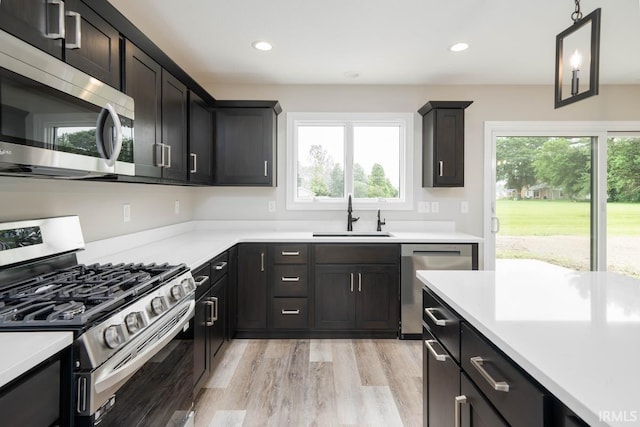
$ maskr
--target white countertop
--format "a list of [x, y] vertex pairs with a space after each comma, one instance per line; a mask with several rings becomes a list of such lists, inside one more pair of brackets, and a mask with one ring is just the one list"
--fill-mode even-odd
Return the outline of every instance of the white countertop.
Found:
[[560, 268], [537, 268], [524, 270], [455, 272], [451, 271], [418, 271], [417, 276], [425, 285], [566, 405], [592, 426], [623, 426], [640, 425], [640, 289], [640, 281], [613, 273], [597, 272], [576, 272]]
[[477, 243], [483, 240], [476, 236], [447, 230], [439, 231], [391, 231], [392, 237], [313, 237], [313, 231], [321, 231], [321, 229], [311, 229], [307, 231], [273, 230], [257, 230], [229, 227], [223, 229], [224, 225], [217, 222], [192, 222], [105, 240], [88, 244], [85, 250], [77, 254], [80, 263], [130, 262], [183, 263], [194, 269], [238, 243], [249, 242], [259, 243], [298, 242], [322, 243]]
[[0, 388], [31, 369], [48, 358], [72, 344], [73, 338], [72, 332], [2, 332], [0, 335]]

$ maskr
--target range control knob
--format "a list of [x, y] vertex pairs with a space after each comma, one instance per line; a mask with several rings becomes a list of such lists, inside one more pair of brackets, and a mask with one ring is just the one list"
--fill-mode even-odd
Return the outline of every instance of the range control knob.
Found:
[[118, 325], [111, 325], [105, 329], [104, 334], [104, 339], [106, 344], [109, 348], [114, 349], [118, 347], [122, 344], [123, 340], [122, 336], [120, 332], [120, 329]]
[[132, 334], [134, 334], [143, 328], [144, 324], [141, 318], [141, 312], [134, 312], [128, 314], [125, 318], [125, 323], [128, 331]]
[[157, 315], [161, 314], [166, 310], [166, 306], [163, 298], [161, 297], [156, 297], [151, 300], [151, 308], [153, 313]]
[[184, 295], [184, 290], [181, 285], [175, 285], [171, 287], [171, 296], [177, 301], [181, 299]]
[[191, 277], [190, 277], [183, 279], [181, 282], [182, 286], [189, 292], [190, 292], [196, 289], [195, 280]]

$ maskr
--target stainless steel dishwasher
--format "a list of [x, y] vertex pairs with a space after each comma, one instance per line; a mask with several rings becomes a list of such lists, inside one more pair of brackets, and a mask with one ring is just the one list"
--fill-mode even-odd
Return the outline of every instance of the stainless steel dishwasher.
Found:
[[416, 270], [468, 270], [477, 269], [477, 244], [403, 244], [401, 248], [401, 325], [400, 337], [404, 339], [420, 338], [422, 333], [422, 283], [416, 277]]

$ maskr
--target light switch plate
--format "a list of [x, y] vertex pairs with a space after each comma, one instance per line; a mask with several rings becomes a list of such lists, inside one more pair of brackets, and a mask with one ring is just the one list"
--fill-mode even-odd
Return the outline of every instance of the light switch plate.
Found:
[[439, 202], [434, 202], [436, 201], [432, 202], [431, 203], [431, 212], [434, 213], [439, 213]]
[[177, 215], [179, 215], [180, 211], [180, 202], [179, 200], [175, 200], [174, 207], [174, 213]]
[[422, 202], [418, 202], [418, 212], [421, 213], [429, 213], [430, 211], [429, 206], [430, 208], [430, 206], [429, 202], [424, 202], [424, 201]]
[[126, 203], [128, 204], [123, 204], [123, 222], [125, 222], [126, 223], [131, 221], [131, 208], [130, 204]]
[[268, 212], [272, 213], [276, 212], [276, 201], [269, 201], [268, 204]]
[[461, 201], [460, 207], [462, 215], [463, 214], [465, 214], [469, 212], [469, 206], [468, 201]]

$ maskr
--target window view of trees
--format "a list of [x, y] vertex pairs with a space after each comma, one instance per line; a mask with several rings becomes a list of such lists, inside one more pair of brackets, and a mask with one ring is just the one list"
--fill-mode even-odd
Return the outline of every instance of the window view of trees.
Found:
[[[96, 128], [91, 129], [71, 127], [56, 127], [54, 130], [54, 143], [58, 150], [78, 154], [96, 157], [99, 157], [96, 144]], [[122, 148], [118, 160], [122, 161], [133, 162], [133, 140], [130, 132], [130, 128], [123, 128], [123, 137]]]

